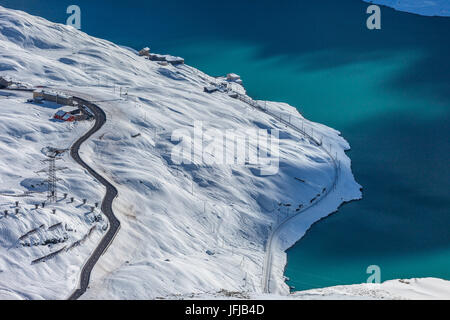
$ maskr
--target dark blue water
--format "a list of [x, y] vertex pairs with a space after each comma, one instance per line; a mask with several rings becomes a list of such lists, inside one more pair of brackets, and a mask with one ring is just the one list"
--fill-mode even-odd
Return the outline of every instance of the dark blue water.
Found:
[[[367, 265], [380, 265], [382, 280], [413, 277], [440, 277], [450, 280], [450, 171], [449, 167], [450, 151], [450, 18], [432, 18], [403, 13], [386, 8], [382, 8], [382, 31], [369, 31], [365, 26], [367, 4], [359, 0], [275, 1], [232, 0], [228, 1], [104, 1], [76, 1], [82, 11], [82, 29], [87, 33], [138, 49], [149, 45], [153, 51], [183, 56], [188, 63], [214, 75], [236, 72], [242, 76], [250, 94], [256, 98], [283, 101], [296, 106], [310, 119], [327, 124], [341, 131], [353, 148], [349, 153], [357, 181], [364, 186], [364, 200], [344, 205], [338, 213], [316, 224], [300, 242], [288, 251], [287, 275], [290, 279], [289, 284], [297, 290], [335, 285], [365, 282]], [[0, 5], [24, 10], [56, 22], [66, 22], [66, 7], [75, 2], [69, 1], [0, 0]]]

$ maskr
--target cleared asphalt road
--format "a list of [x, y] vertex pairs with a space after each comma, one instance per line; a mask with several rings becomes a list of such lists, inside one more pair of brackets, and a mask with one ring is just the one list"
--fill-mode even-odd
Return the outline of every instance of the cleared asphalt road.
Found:
[[101, 207], [102, 212], [106, 215], [109, 221], [109, 227], [107, 232], [102, 239], [99, 244], [85, 264], [82, 269], [79, 284], [79, 288], [75, 290], [68, 300], [76, 300], [87, 290], [89, 283], [91, 272], [98, 260], [112, 242], [120, 227], [120, 223], [114, 214], [112, 208], [112, 203], [114, 199], [118, 194], [117, 189], [103, 177], [83, 161], [80, 156], [79, 153], [80, 146], [103, 126], [106, 121], [106, 114], [100, 107], [88, 101], [74, 97], [74, 100], [78, 102], [81, 105], [87, 106], [95, 115], [95, 124], [89, 131], [72, 145], [70, 152], [72, 158], [80, 165], [84, 168], [97, 180], [106, 187], [106, 193], [103, 199]]

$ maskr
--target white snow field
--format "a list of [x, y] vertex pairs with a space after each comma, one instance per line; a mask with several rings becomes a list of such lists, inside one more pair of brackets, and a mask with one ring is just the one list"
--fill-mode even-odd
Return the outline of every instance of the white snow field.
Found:
[[[35, 204], [40, 204], [47, 200], [46, 185], [47, 173], [38, 171], [48, 168], [48, 163], [42, 161], [46, 159], [45, 151], [48, 146], [64, 149], [69, 147], [75, 139], [83, 134], [89, 127], [90, 123], [65, 123], [52, 120], [53, 115], [61, 106], [52, 103], [34, 104], [26, 103], [30, 93], [12, 92], [0, 90], [0, 261], [0, 299], [32, 299], [65, 297], [71, 291], [78, 281], [80, 267], [96, 245], [103, 233], [102, 228], [107, 226], [105, 218], [100, 222], [94, 222], [94, 216], [101, 213], [97, 210], [92, 214], [90, 207], [102, 199], [104, 190], [73, 161], [67, 153], [56, 163], [59, 168], [68, 168], [58, 172], [59, 184], [58, 203], [48, 203], [42, 208], [35, 209]], [[32, 264], [32, 261], [63, 248], [70, 249], [62, 252], [49, 261]], [[73, 244], [87, 235], [93, 226], [97, 226], [82, 245], [70, 248]], [[19, 211], [16, 215], [16, 201], [19, 202]], [[82, 204], [82, 199], [88, 199], [86, 205]], [[64, 192], [68, 194], [67, 199], [63, 199]], [[69, 203], [71, 197], [75, 198], [73, 203]], [[24, 195], [28, 190], [33, 193]], [[54, 215], [52, 209], [57, 209]], [[4, 210], [9, 210], [6, 216]]]
[[[94, 268], [89, 288], [82, 299], [142, 299], [220, 296], [227, 292], [235, 292], [252, 297], [280, 298], [290, 294], [283, 275], [286, 258], [284, 251], [302, 237], [314, 222], [336, 211], [342, 203], [361, 198], [361, 187], [352, 176], [350, 160], [345, 153], [350, 147], [338, 131], [305, 119], [292, 107], [283, 103], [261, 102], [275, 117], [258, 110], [222, 92], [206, 93], [202, 89], [217, 80], [188, 65], [162, 65], [139, 56], [137, 52], [91, 36], [67, 26], [52, 23], [25, 13], [0, 7], [0, 77], [7, 77], [36, 86], [46, 86], [93, 101], [107, 113], [107, 124], [80, 148], [80, 156], [91, 166], [115, 185], [120, 193], [112, 205], [122, 227], [113, 242]], [[106, 221], [94, 222], [88, 207], [102, 198], [105, 190], [66, 154], [58, 164], [70, 169], [58, 172], [60, 193], [67, 192], [79, 201], [75, 206], [62, 201], [56, 204], [58, 211], [54, 217], [50, 208], [32, 210], [35, 199], [45, 199], [45, 193], [21, 198], [25, 214], [1, 219], [0, 298], [49, 299], [65, 299], [76, 289], [80, 269], [102, 236]], [[43, 148], [47, 146], [67, 148], [91, 126], [90, 122], [73, 124], [50, 121], [57, 105], [24, 103], [30, 94], [5, 91], [0, 97], [1, 153], [1, 188], [4, 193], [22, 194], [30, 188], [30, 181], [45, 179], [45, 173], [35, 173], [42, 168]], [[187, 137], [174, 142], [171, 135], [182, 130], [193, 133], [195, 123], [201, 123], [204, 129], [232, 130], [279, 129], [279, 171], [264, 177], [255, 166], [212, 164], [176, 164], [172, 156], [175, 147], [191, 145]], [[17, 238], [30, 229], [45, 225], [30, 241], [36, 243], [49, 237], [48, 226], [60, 221], [77, 231], [61, 230], [59, 234], [68, 240], [52, 247], [36, 246], [30, 248], [21, 246]], [[93, 225], [99, 225], [86, 242], [45, 262], [30, 264], [33, 259], [57, 250], [83, 237]], [[267, 242], [276, 226], [288, 218], [292, 218], [273, 235], [268, 288], [272, 295], [264, 295], [264, 276]], [[323, 142], [320, 147], [286, 124], [288, 120]], [[14, 196], [1, 196], [1, 209], [14, 205]], [[331, 156], [336, 157], [339, 168], [338, 180]], [[87, 197], [87, 206], [76, 207]]]
[[388, 6], [394, 8], [399, 11], [402, 11], [427, 16], [443, 16], [450, 17], [450, 1], [446, 0], [362, 0], [366, 2], [375, 4]]
[[450, 299], [450, 281], [434, 278], [416, 278], [412, 279], [405, 279], [391, 280], [378, 284], [373, 283], [369, 284], [362, 284], [338, 286], [297, 292], [289, 295], [261, 294], [234, 292], [221, 292], [213, 294], [208, 294], [177, 296], [169, 297], [175, 299], [197, 300], [212, 299], [210, 300], [223, 299], [239, 300], [243, 299], [262, 300], [363, 300], [446, 300]]
[[450, 281], [436, 278], [415, 278], [413, 279], [402, 279], [386, 281], [380, 284], [362, 284], [332, 287], [328, 288], [311, 290], [299, 292], [292, 295], [294, 298], [307, 299], [375, 299], [408, 300], [450, 300]]

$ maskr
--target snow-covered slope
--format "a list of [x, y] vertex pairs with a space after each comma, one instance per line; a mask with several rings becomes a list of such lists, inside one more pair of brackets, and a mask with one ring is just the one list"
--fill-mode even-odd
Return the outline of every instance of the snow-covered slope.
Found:
[[[132, 50], [89, 36], [70, 27], [52, 23], [25, 13], [0, 7], [0, 76], [6, 76], [35, 85], [47, 86], [95, 101], [107, 114], [107, 124], [80, 149], [82, 158], [111, 181], [118, 188], [119, 196], [114, 202], [114, 209], [122, 225], [117, 236], [94, 270], [90, 287], [84, 298], [152, 298], [195, 293], [216, 292], [222, 290], [261, 293], [266, 242], [278, 223], [298, 213], [297, 209], [308, 206], [327, 193], [317, 205], [290, 220], [276, 235], [272, 248], [270, 291], [287, 295], [288, 289], [283, 277], [286, 256], [284, 250], [295, 243], [314, 222], [336, 211], [343, 202], [361, 198], [361, 192], [351, 173], [350, 160], [344, 153], [350, 147], [336, 130], [304, 119], [294, 108], [282, 103], [268, 102], [262, 104], [277, 116], [273, 117], [221, 92], [207, 94], [202, 90], [216, 80], [188, 65], [166, 66], [141, 58]], [[13, 97], [14, 104], [0, 100], [0, 123], [5, 139], [1, 141], [1, 162], [15, 165], [1, 171], [5, 190], [24, 191], [20, 184], [22, 180], [33, 177], [38, 155], [43, 146], [49, 144], [67, 147], [88, 128], [83, 123], [72, 129], [69, 125], [48, 121], [54, 110], [40, 106], [23, 104], [26, 97]], [[275, 175], [264, 176], [253, 166], [234, 165], [176, 164], [171, 156], [176, 144], [171, 135], [179, 129], [192, 133], [195, 122], [202, 124], [204, 129], [233, 130], [276, 129], [280, 131], [280, 151], [279, 170]], [[96, 246], [90, 242], [80, 247], [77, 252], [67, 252], [37, 267], [29, 264], [28, 254], [13, 241], [21, 232], [50, 218], [27, 215], [16, 220], [1, 220], [2, 237], [12, 233], [11, 240], [1, 242], [1, 254], [0, 291], [27, 298], [65, 298], [74, 288], [74, 282], [65, 281], [67, 265], [77, 274], [86, 256]], [[103, 188], [93, 183], [89, 175], [71, 162], [70, 176], [61, 175], [62, 184], [78, 198], [88, 197], [90, 203], [101, 196]], [[84, 214], [61, 202], [62, 210], [71, 214], [63, 220], [76, 224], [84, 219]], [[298, 131], [280, 122], [280, 118], [296, 124], [324, 143], [318, 146]], [[334, 156], [340, 167], [339, 179], [335, 182], [335, 170], [330, 154]], [[8, 115], [19, 109], [25, 122]], [[15, 278], [17, 272], [26, 274], [18, 286]], [[89, 241], [99, 240], [100, 232]], [[58, 290], [46, 290], [50, 285]], [[11, 173], [23, 171], [19, 176]]]
[[446, 0], [382, 0], [363, 0], [366, 2], [375, 4], [388, 6], [394, 8], [399, 11], [403, 11], [422, 15], [427, 16], [443, 16], [450, 17], [450, 1]]
[[[40, 204], [47, 200], [46, 173], [40, 171], [48, 167], [46, 152], [48, 146], [64, 149], [68, 147], [89, 128], [89, 123], [77, 123], [71, 124], [53, 121], [52, 117], [59, 106], [53, 103], [35, 104], [25, 103], [30, 94], [0, 90], [0, 232], [0, 299], [15, 298], [33, 299], [46, 298], [65, 298], [78, 281], [80, 267], [88, 257], [103, 233], [102, 228], [106, 226], [106, 220], [95, 222], [95, 216], [101, 214], [97, 208], [93, 214], [89, 208], [102, 199], [104, 190], [73, 161], [66, 152], [58, 163], [58, 167], [67, 169], [58, 172], [59, 184], [59, 195], [57, 204], [46, 203], [43, 209]], [[45, 262], [31, 264], [35, 260], [63, 248], [70, 249]], [[81, 246], [70, 248], [73, 244], [85, 237], [93, 226], [97, 227]], [[17, 215], [15, 201], [20, 202]], [[87, 203], [83, 206], [82, 199], [88, 199]], [[73, 196], [75, 203], [68, 203]], [[68, 194], [67, 199], [63, 199], [64, 193]], [[35, 204], [39, 204], [39, 208], [35, 209]], [[57, 209], [54, 215], [52, 209]], [[3, 214], [6, 209], [8, 214]]]
[[413, 279], [408, 279], [390, 280], [377, 285], [376, 283], [351, 285], [339, 286], [296, 292], [290, 295], [262, 294], [220, 291], [221, 292], [212, 292], [198, 295], [170, 296], [166, 298], [173, 299], [201, 300], [206, 299], [226, 299], [239, 300], [243, 299], [264, 300], [450, 300], [450, 281], [434, 278], [415, 278]]
[[404, 279], [387, 281], [380, 284], [363, 284], [343, 286], [339, 286], [327, 288], [304, 291], [293, 294], [292, 297], [296, 299], [383, 299], [406, 300], [450, 300], [450, 281], [434, 278], [421, 278], [419, 279]]

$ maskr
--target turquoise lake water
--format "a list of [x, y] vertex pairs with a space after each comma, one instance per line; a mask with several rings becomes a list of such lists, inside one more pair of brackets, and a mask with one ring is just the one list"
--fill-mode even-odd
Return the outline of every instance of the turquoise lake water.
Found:
[[[183, 2], [165, 1], [164, 6], [155, 1], [80, 1], [83, 31], [137, 49], [150, 45], [152, 51], [183, 56], [187, 63], [213, 75], [222, 75], [231, 72], [240, 74], [250, 95], [256, 98], [286, 102], [296, 107], [309, 119], [329, 125], [341, 131], [352, 147], [350, 153], [355, 177], [364, 188], [364, 200], [343, 205], [338, 213], [317, 223], [288, 253], [287, 282], [296, 290], [365, 282], [367, 278], [366, 269], [369, 265], [380, 265], [382, 281], [395, 278], [438, 277], [450, 280], [450, 129], [450, 18], [432, 18], [398, 12], [382, 7], [382, 30], [370, 31], [365, 27], [367, 4], [359, 0], [277, 1], [234, 0], [225, 2], [192, 0]], [[46, 1], [45, 5], [31, 0], [0, 1], [0, 5], [24, 10], [58, 22], [65, 22], [65, 9], [72, 1]]]

